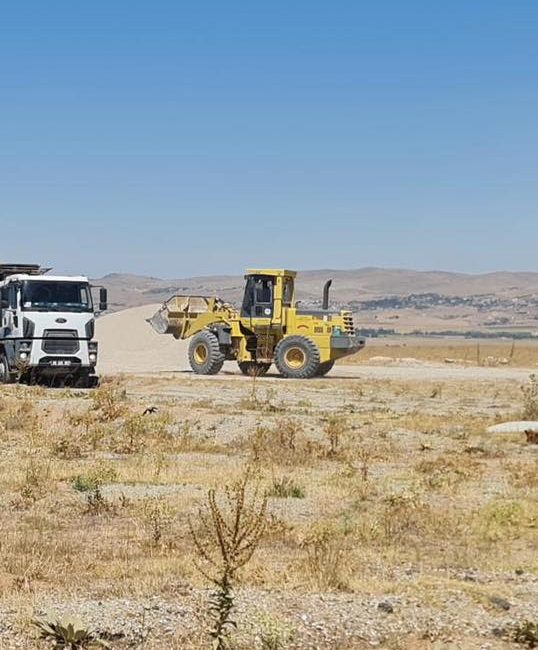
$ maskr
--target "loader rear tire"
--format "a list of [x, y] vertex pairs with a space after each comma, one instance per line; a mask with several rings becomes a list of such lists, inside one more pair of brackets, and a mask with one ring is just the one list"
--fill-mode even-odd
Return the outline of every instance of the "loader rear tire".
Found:
[[335, 363], [335, 361], [326, 361], [328, 362], [324, 362], [320, 363], [318, 370], [316, 374], [316, 377], [321, 377], [326, 375], [333, 367]]
[[320, 366], [320, 356], [319, 349], [313, 341], [306, 337], [294, 335], [286, 337], [279, 342], [275, 350], [275, 364], [280, 372], [284, 377], [291, 378], [305, 379], [315, 377]]
[[243, 361], [238, 363], [239, 368], [243, 374], [252, 377], [258, 377], [266, 375], [271, 365], [270, 363], [266, 363], [253, 361]]
[[210, 331], [204, 330], [193, 337], [189, 346], [189, 361], [192, 369], [196, 374], [207, 375], [217, 374], [221, 369], [225, 359], [225, 355], [220, 349], [218, 337]]

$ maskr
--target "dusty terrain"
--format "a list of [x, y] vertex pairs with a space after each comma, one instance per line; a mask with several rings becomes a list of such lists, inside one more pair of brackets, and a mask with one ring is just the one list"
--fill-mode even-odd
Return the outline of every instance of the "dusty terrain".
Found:
[[335, 368], [327, 378], [304, 381], [282, 380], [274, 375], [258, 380], [242, 377], [230, 363], [218, 377], [198, 378], [186, 370], [185, 344], [154, 334], [141, 317], [154, 313], [151, 307], [100, 319], [101, 371], [109, 376], [96, 391], [52, 390], [36, 387], [3, 387], [0, 393], [0, 530], [0, 645], [1, 649], [48, 647], [37, 641], [31, 619], [48, 611], [76, 614], [116, 648], [208, 648], [210, 583], [194, 566], [200, 559], [190, 528], [203, 535], [199, 509], [205, 512], [208, 490], [215, 487], [220, 504], [223, 488], [251, 469], [253, 482], [268, 494], [267, 526], [251, 559], [236, 577], [233, 647], [248, 650], [384, 648], [517, 648], [530, 641], [527, 632], [538, 619], [538, 445], [528, 443], [525, 434], [489, 434], [486, 426], [538, 410], [538, 394], [522, 391], [537, 363], [532, 348], [506, 363], [485, 361], [456, 349], [447, 363], [445, 349], [433, 352], [415, 340], [413, 349], [383, 348]]

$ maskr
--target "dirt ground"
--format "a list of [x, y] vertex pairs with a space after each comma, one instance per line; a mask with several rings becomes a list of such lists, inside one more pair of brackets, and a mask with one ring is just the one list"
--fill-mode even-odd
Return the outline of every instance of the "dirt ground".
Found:
[[211, 583], [195, 568], [201, 559], [191, 533], [204, 534], [200, 512], [207, 514], [207, 493], [213, 488], [224, 512], [223, 489], [251, 470], [251, 488], [268, 495], [266, 526], [251, 558], [234, 579], [233, 647], [245, 649], [454, 648], [524, 647], [538, 618], [537, 445], [528, 443], [525, 434], [487, 434], [487, 425], [520, 416], [533, 401], [521, 391], [533, 369], [410, 362], [384, 365], [337, 366], [327, 378], [304, 381], [283, 380], [275, 376], [255, 380], [240, 376], [230, 363], [221, 375], [205, 379], [184, 371], [114, 375], [95, 391], [54, 390], [35, 387], [3, 387], [0, 393], [0, 530], [0, 649], [50, 647], [37, 640], [32, 620], [48, 611], [75, 615], [115, 648], [209, 648]]

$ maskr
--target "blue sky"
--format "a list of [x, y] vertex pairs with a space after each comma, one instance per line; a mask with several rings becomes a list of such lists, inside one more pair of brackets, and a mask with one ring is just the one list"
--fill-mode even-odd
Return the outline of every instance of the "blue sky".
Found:
[[309, 268], [383, 266], [466, 271], [537, 270], [538, 229], [538, 3], [534, 1], [323, 1], [221, 2], [111, 1], [73, 2], [30, 0], [1, 4], [0, 23], [0, 260], [46, 262], [61, 270], [96, 275], [117, 271], [172, 277], [240, 272], [249, 264]]

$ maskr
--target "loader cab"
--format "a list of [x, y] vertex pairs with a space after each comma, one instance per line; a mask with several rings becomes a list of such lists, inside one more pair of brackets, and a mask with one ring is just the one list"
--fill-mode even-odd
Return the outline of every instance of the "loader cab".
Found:
[[281, 323], [283, 308], [293, 306], [294, 296], [294, 281], [296, 273], [292, 271], [282, 270], [249, 270], [245, 276], [246, 281], [245, 290], [241, 311], [241, 317], [252, 319], [267, 319], [271, 322]]

